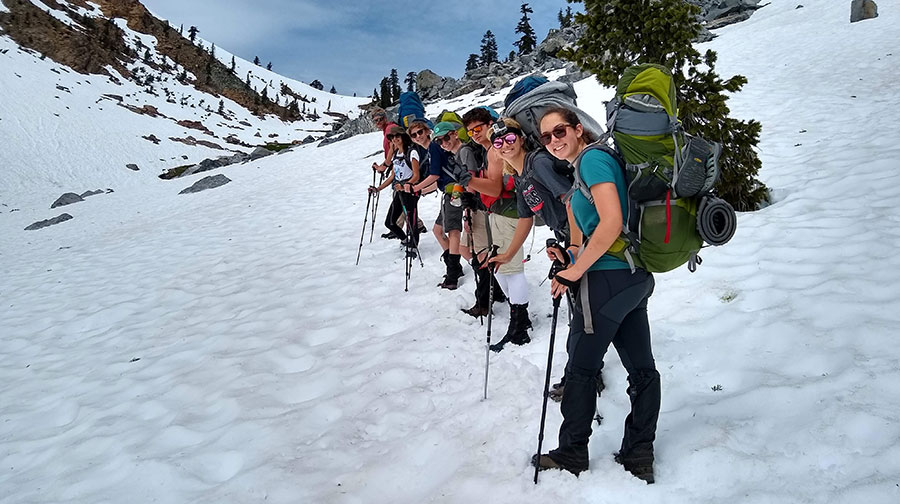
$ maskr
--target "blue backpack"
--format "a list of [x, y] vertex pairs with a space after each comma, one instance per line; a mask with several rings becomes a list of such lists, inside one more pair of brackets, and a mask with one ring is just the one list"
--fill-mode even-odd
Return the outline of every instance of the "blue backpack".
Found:
[[399, 99], [398, 120], [400, 124], [403, 128], [408, 128], [414, 119], [421, 118], [425, 118], [425, 108], [417, 92], [412, 91], [408, 91], [401, 94]]
[[541, 85], [549, 82], [546, 77], [539, 75], [531, 75], [517, 82], [504, 100], [504, 107], [508, 107], [515, 100]]

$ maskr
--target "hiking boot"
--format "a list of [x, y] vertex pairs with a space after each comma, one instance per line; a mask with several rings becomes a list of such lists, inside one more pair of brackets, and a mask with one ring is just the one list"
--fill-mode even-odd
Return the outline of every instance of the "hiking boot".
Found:
[[413, 249], [411, 248], [406, 251], [406, 257], [416, 259], [417, 257], [416, 251]]
[[621, 465], [627, 471], [637, 478], [642, 480], [649, 484], [655, 483], [653, 464], [653, 455], [641, 457], [624, 457], [619, 451], [614, 454], [614, 460]]
[[417, 241], [414, 239], [410, 239], [412, 238], [408, 237], [402, 240], [401, 240], [400, 244], [404, 247], [416, 248], [417, 246]]
[[531, 462], [532, 466], [537, 467], [539, 472], [550, 469], [565, 470], [572, 473], [577, 477], [581, 471], [588, 469], [586, 468], [581, 468], [569, 467], [558, 462], [551, 458], [549, 454], [543, 454], [539, 456], [536, 454], [532, 457]]
[[462, 312], [467, 314], [475, 318], [478, 318], [486, 316], [489, 314], [489, 309], [486, 307], [480, 306], [477, 301], [471, 308], [467, 309], [461, 309]]
[[507, 333], [504, 339], [516, 345], [523, 345], [529, 343], [531, 339], [526, 330], [533, 328], [527, 311], [528, 303], [520, 304], [514, 304], [510, 303], [510, 320]]
[[381, 235], [382, 238], [387, 239], [398, 239], [399, 237], [397, 234], [392, 231], [387, 232], [389, 233], [385, 233]]
[[450, 290], [455, 290], [458, 286], [458, 278], [463, 275], [463, 270], [460, 264], [460, 254], [449, 254], [448, 252], [445, 262], [448, 270], [442, 283], [438, 285], [442, 288]]

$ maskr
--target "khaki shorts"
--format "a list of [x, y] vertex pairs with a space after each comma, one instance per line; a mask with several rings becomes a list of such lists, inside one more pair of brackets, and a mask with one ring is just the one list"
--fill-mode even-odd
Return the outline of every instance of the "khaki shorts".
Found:
[[[498, 214], [491, 214], [490, 219], [493, 244], [499, 246], [499, 253], [505, 253], [513, 239], [518, 221], [518, 218], [505, 217]], [[523, 247], [520, 247], [510, 262], [502, 265], [498, 270], [498, 274], [512, 274], [524, 272], [524, 265], [523, 261], [524, 255]]]

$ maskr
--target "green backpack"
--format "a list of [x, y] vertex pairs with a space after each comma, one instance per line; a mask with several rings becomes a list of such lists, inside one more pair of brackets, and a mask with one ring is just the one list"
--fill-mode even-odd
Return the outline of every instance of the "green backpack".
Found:
[[[590, 150], [601, 149], [614, 155], [624, 167], [628, 191], [628, 213], [623, 231], [607, 252], [629, 263], [632, 268], [641, 267], [650, 272], [668, 272], [686, 263], [692, 272], [701, 261], [697, 255], [704, 242], [697, 224], [703, 198], [709, 195], [719, 176], [718, 161], [721, 145], [685, 134], [678, 119], [675, 87], [670, 70], [658, 65], [644, 64], [628, 68], [618, 82], [615, 98], [607, 104], [607, 132], [602, 138], [583, 151], [575, 162], [575, 186], [593, 205], [593, 199], [581, 176], [578, 166], [583, 155]], [[606, 144], [611, 136], [615, 147], [614, 153]]]

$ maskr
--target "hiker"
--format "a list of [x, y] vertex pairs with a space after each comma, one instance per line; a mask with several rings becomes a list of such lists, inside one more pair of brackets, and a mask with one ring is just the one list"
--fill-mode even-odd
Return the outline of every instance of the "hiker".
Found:
[[[463, 208], [461, 196], [471, 175], [460, 163], [456, 155], [463, 146], [457, 131], [463, 127], [461, 123], [443, 121], [434, 126], [432, 142], [445, 152], [445, 161], [440, 169], [447, 177], [444, 182], [441, 209], [434, 228], [434, 233], [444, 252], [442, 256], [446, 266], [446, 273], [443, 281], [437, 285], [444, 289], [456, 290], [459, 279], [464, 273], [460, 263], [460, 237], [462, 229]], [[432, 169], [430, 173], [435, 174], [435, 167], [432, 159]]]
[[[418, 150], [413, 148], [411, 139], [404, 129], [397, 125], [393, 125], [388, 131], [387, 137], [391, 143], [391, 150], [393, 154], [391, 173], [385, 181], [377, 187], [369, 186], [370, 193], [378, 192], [391, 185], [394, 190], [392, 202], [385, 220], [385, 226], [398, 236], [403, 244], [407, 246], [408, 254], [415, 254], [408, 249], [417, 247], [418, 241], [418, 233], [414, 224], [417, 216], [417, 208], [418, 196], [410, 191], [410, 185], [418, 182], [419, 178], [420, 155]], [[409, 238], [397, 222], [400, 217], [408, 224], [407, 229], [412, 229]]]
[[[370, 116], [375, 124], [375, 126], [383, 132], [383, 148], [385, 156], [383, 163], [377, 163], [373, 162], [372, 169], [380, 173], [383, 173], [390, 168], [393, 161], [393, 147], [391, 142], [388, 138], [388, 131], [398, 124], [388, 120], [386, 111], [380, 107], [376, 107], [371, 111]], [[382, 234], [381, 237], [387, 239], [396, 239], [400, 237], [389, 228], [387, 233]], [[424, 232], [425, 228], [421, 220], [417, 218], [418, 233]], [[404, 227], [405, 222], [401, 214], [395, 224], [400, 227]]]
[[[582, 152], [594, 140], [573, 111], [563, 107], [549, 107], [540, 121], [541, 141], [553, 156], [571, 162], [587, 186], [594, 200], [593, 205], [580, 191], [575, 191], [569, 202], [569, 222], [572, 243], [566, 250], [569, 266], [554, 277], [551, 287], [553, 296], [563, 295], [569, 288], [575, 292], [576, 309], [570, 327], [565, 391], [561, 404], [563, 419], [558, 436], [559, 446], [546, 454], [535, 454], [531, 461], [541, 470], [553, 468], [568, 470], [576, 475], [588, 468], [588, 444], [596, 402], [596, 376], [609, 345], [613, 344], [628, 374], [631, 411], [625, 421], [623, 440], [615, 460], [634, 476], [653, 484], [653, 448], [660, 406], [660, 378], [653, 359], [646, 304], [654, 288], [653, 275], [641, 268], [630, 269], [629, 264], [606, 253], [622, 231], [627, 210], [626, 187], [624, 171], [613, 156], [602, 150], [591, 150], [582, 156]], [[566, 264], [564, 256], [555, 252], [557, 259]]]

